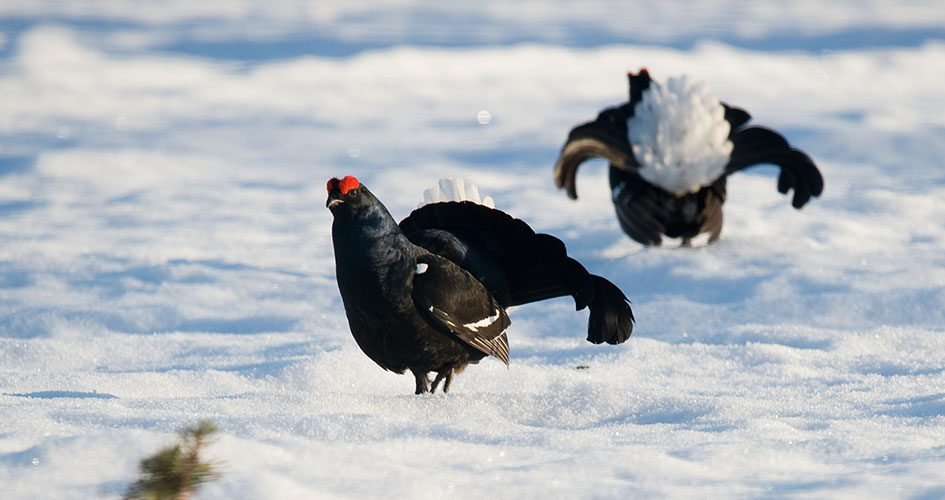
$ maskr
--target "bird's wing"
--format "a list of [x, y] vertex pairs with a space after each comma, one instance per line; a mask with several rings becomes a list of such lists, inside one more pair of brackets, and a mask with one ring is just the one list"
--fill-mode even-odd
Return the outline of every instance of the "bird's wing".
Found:
[[790, 189], [794, 189], [792, 204], [795, 208], [800, 208], [812, 197], [820, 196], [824, 186], [823, 177], [811, 158], [802, 151], [791, 147], [785, 138], [773, 130], [755, 125], [737, 131], [731, 138], [734, 145], [730, 160], [725, 169], [725, 176], [758, 164], [771, 163], [781, 168], [778, 183], [778, 191], [785, 195]]
[[414, 302], [432, 324], [449, 331], [465, 343], [489, 355], [495, 356], [509, 365], [509, 346], [505, 331], [511, 322], [506, 312], [474, 277], [448, 260], [429, 253], [418, 258], [414, 276], [412, 297]]
[[578, 166], [589, 158], [602, 158], [607, 160], [614, 166], [634, 173], [640, 166], [634, 157], [627, 136], [627, 120], [633, 113], [629, 103], [622, 106], [608, 109], [600, 113], [596, 120], [581, 125], [572, 129], [554, 167], [554, 177], [557, 187], [566, 189], [569, 197], [576, 200], [576, 174]]
[[578, 309], [583, 309], [590, 300], [593, 290], [586, 269], [568, 256], [564, 243], [551, 235], [535, 233], [528, 224], [499, 210], [465, 202], [447, 202], [428, 205], [418, 208], [400, 223], [401, 228], [411, 241], [429, 251], [452, 261], [469, 272], [480, 281], [501, 304], [506, 307], [567, 295], [573, 295]]
[[731, 106], [725, 103], [721, 103], [724, 109], [724, 119], [730, 123], [730, 132], [729, 137], [730, 139], [737, 131], [741, 127], [748, 122], [752, 118], [748, 112], [741, 108]]
[[[612, 293], [616, 286], [605, 287], [601, 283], [605, 280], [589, 273], [578, 261], [568, 256], [566, 247], [562, 241], [548, 234], [536, 233], [524, 222], [498, 210], [467, 202], [448, 202], [426, 205], [417, 209], [400, 223], [400, 227], [412, 242], [441, 257], [445, 257], [469, 272], [484, 286], [503, 308], [568, 295], [574, 299], [576, 309], [590, 308], [588, 339], [596, 343], [603, 339], [609, 342], [614, 339], [627, 339], [632, 328], [633, 314], [624, 295]], [[619, 321], [594, 321], [594, 317], [613, 314]], [[606, 331], [596, 331], [591, 325], [614, 328]]]

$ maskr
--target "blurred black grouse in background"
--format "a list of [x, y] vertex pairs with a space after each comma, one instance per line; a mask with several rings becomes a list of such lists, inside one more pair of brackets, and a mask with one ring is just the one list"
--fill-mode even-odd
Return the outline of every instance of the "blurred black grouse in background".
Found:
[[[382, 367], [400, 374], [409, 369], [416, 379], [416, 393], [433, 392], [442, 380], [444, 392], [448, 391], [454, 373], [490, 354], [509, 364], [509, 351], [506, 330], [510, 323], [505, 307], [571, 294], [578, 310], [589, 306], [588, 342], [617, 344], [625, 341], [631, 334], [633, 317], [627, 298], [612, 282], [587, 272], [581, 264], [567, 256], [564, 244], [552, 236], [534, 233], [527, 224], [500, 211], [468, 201], [435, 203], [419, 207], [398, 225], [381, 202], [352, 176], [329, 180], [327, 205], [334, 217], [332, 232], [338, 285], [353, 336], [364, 353]], [[436, 372], [432, 387], [426, 374]]]
[[762, 127], [745, 125], [751, 117], [746, 111], [722, 103], [700, 82], [694, 82], [685, 77], [672, 78], [663, 84], [652, 81], [647, 70], [643, 68], [637, 75], [629, 73], [630, 101], [622, 105], [602, 111], [595, 121], [578, 126], [571, 131], [555, 166], [554, 175], [557, 186], [565, 189], [572, 199], [576, 198], [575, 174], [580, 162], [598, 156], [611, 162], [609, 175], [613, 201], [621, 228], [634, 240], [645, 245], [660, 245], [663, 235], [681, 239], [686, 247], [699, 233], [708, 233], [709, 244], [718, 239], [722, 226], [722, 204], [726, 201], [726, 176], [754, 165], [768, 163], [781, 167], [777, 186], [782, 195], [794, 188], [793, 206], [799, 209], [813, 196], [819, 196], [823, 188], [823, 178], [811, 159], [804, 152], [793, 148], [775, 131]]

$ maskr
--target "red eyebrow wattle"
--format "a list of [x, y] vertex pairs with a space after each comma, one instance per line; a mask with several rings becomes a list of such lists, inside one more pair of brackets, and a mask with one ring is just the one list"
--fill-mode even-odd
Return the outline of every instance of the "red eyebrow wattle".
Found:
[[350, 191], [359, 187], [360, 185], [359, 181], [354, 177], [349, 175], [340, 180], [338, 184], [339, 189], [342, 195], [346, 195]]

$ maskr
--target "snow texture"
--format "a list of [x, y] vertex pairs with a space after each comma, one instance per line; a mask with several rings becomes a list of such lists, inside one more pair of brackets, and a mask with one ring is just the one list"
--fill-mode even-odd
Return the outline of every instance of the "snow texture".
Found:
[[728, 138], [731, 127], [724, 117], [724, 109], [716, 95], [712, 94], [705, 82], [692, 81], [688, 76], [669, 77], [664, 84], [654, 80], [634, 108], [634, 114], [627, 122], [628, 136], [634, 156], [641, 165], [639, 173], [645, 180], [670, 192], [679, 195], [693, 193], [715, 182], [722, 174], [734, 146]]
[[[346, 2], [36, 2], [0, 3], [0, 446], [0, 498], [7, 499], [118, 498], [136, 476], [137, 461], [174, 441], [176, 431], [206, 417], [221, 427], [206, 457], [221, 462], [222, 478], [204, 486], [196, 499], [427, 498], [942, 498], [945, 494], [945, 307], [945, 94], [941, 82], [945, 57], [945, 10], [938, 1], [734, 2], [627, 3], [616, 13], [612, 2], [476, 3], [350, 1]], [[457, 375], [449, 394], [414, 396], [412, 378], [385, 372], [364, 356], [350, 335], [335, 280], [325, 181], [354, 174], [401, 219], [438, 178], [462, 176], [537, 231], [556, 235], [588, 270], [614, 281], [632, 300], [637, 324], [627, 344], [596, 346], [585, 341], [587, 315], [566, 298], [518, 307], [510, 316], [510, 367], [489, 358]], [[825, 194], [798, 211], [776, 190], [777, 169], [765, 165], [729, 178], [723, 235], [716, 244], [698, 248], [643, 248], [623, 235], [615, 219], [603, 160], [582, 166], [582, 199], [572, 201], [553, 186], [552, 167], [571, 126], [626, 98], [626, 71], [644, 66], [655, 75], [691, 75], [812, 156], [826, 177]]]

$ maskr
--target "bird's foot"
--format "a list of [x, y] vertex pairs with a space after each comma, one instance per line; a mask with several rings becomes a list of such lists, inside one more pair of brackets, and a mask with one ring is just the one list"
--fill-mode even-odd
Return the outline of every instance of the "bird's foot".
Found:
[[439, 383], [442, 381], [444, 382], [443, 391], [444, 393], [448, 392], [451, 385], [452, 380], [453, 376], [453, 372], [452, 368], [448, 368], [448, 369], [438, 372], [432, 383], [431, 392], [435, 392], [436, 389]]
[[[415, 377], [416, 385], [415, 394], [421, 394], [431, 392], [429, 385], [429, 380], [426, 373], [413, 372]], [[434, 383], [433, 389], [435, 390], [436, 384]]]

